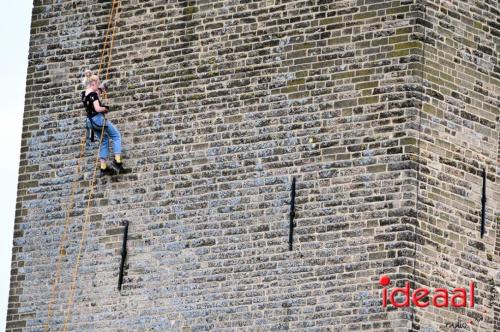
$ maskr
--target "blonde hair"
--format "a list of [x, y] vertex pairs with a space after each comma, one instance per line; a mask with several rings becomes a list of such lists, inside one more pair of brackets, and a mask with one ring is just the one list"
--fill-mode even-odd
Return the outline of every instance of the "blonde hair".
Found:
[[93, 74], [91, 70], [86, 70], [84, 74], [85, 76], [83, 80], [83, 84], [86, 86], [88, 86], [92, 83], [100, 80], [98, 76]]

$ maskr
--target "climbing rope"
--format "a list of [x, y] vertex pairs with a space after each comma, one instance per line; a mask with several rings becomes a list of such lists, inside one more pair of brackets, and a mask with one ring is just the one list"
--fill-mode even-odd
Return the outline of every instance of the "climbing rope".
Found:
[[[67, 325], [72, 312], [72, 308], [74, 300], [74, 295], [76, 288], [77, 276], [83, 250], [83, 246], [87, 236], [88, 222], [90, 219], [89, 213], [91, 202], [92, 197], [94, 192], [96, 176], [97, 172], [97, 167], [94, 167], [93, 177], [90, 186], [90, 190], [88, 198], [87, 204], [84, 215], [84, 223], [78, 251], [77, 258], [75, 266], [73, 270], [73, 277], [71, 286], [70, 291], [70, 295], [68, 301], [68, 308], [66, 316], [64, 323], [64, 332], [68, 331]], [[96, 157], [95, 164], [97, 164], [99, 160], [99, 152], [104, 134], [104, 122], [103, 124], [99, 144]]]
[[62, 259], [65, 254], [64, 244], [67, 239], [70, 217], [73, 211], [74, 205], [74, 195], [76, 188], [78, 178], [79, 178], [85, 149], [86, 139], [86, 132], [84, 131], [83, 137], [81, 141], [80, 148], [80, 153], [79, 158], [77, 164], [77, 171], [71, 187], [70, 198], [66, 211], [65, 221], [63, 235], [60, 244], [58, 252], [58, 256], [56, 264], [56, 275], [52, 286], [50, 299], [48, 305], [48, 316], [47, 321], [45, 325], [45, 331], [49, 331], [49, 324], [52, 313], [52, 307], [54, 303], [57, 286], [60, 277], [61, 271]]
[[[98, 75], [99, 77], [102, 70], [102, 64], [103, 66], [106, 50], [109, 54], [107, 63], [106, 80], [108, 78], [112, 52], [111, 51], [113, 46], [115, 33], [116, 24], [113, 24], [113, 29], [111, 29], [111, 25], [115, 22], [115, 18], [118, 8], [118, 0], [113, 0], [112, 5], [110, 16], [108, 23], [104, 44], [101, 54], [100, 61], [98, 69]], [[111, 34], [111, 46], [109, 40]]]
[[[54, 303], [57, 286], [61, 273], [62, 257], [65, 255], [64, 244], [68, 237], [68, 232], [70, 217], [73, 211], [74, 205], [74, 193], [76, 189], [77, 181], [80, 175], [81, 167], [84, 155], [86, 140], [86, 129], [84, 133], [80, 146], [80, 154], [77, 165], [77, 171], [71, 187], [70, 198], [66, 213], [64, 230], [59, 249], [56, 265], [56, 276], [51, 291], [51, 296], [48, 305], [48, 315], [45, 327], [45, 331], [49, 331], [49, 325], [52, 314], [52, 307]], [[88, 221], [90, 220], [89, 212], [94, 191], [97, 172], [97, 167], [95, 167], [90, 185], [87, 205], [84, 214], [84, 222], [80, 244], [76, 262], [73, 272], [72, 284], [70, 290], [70, 296], [68, 302], [68, 310], [65, 318], [64, 327], [64, 331], [67, 331], [67, 326], [71, 313], [77, 281], [77, 276], [84, 244], [87, 236]], [[109, 79], [109, 73], [112, 56], [112, 50], [114, 41], [116, 25], [115, 21], [118, 10], [118, 0], [113, 0], [107, 30], [99, 64], [98, 76], [100, 76], [105, 57], [106, 50], [107, 52], [107, 59], [105, 80]], [[99, 153], [104, 135], [105, 121], [102, 127], [95, 163], [96, 165], [99, 160]], [[106, 93], [103, 93], [103, 99], [107, 98]], [[109, 42], [110, 36], [112, 41]]]
[[[94, 168], [93, 177], [90, 186], [90, 190], [84, 215], [84, 223], [76, 263], [73, 272], [73, 277], [68, 304], [68, 308], [64, 324], [64, 331], [68, 332], [68, 322], [71, 316], [75, 293], [78, 273], [85, 242], [87, 237], [88, 225], [90, 218], [89, 212], [94, 191], [97, 172], [97, 167]], [[113, 24], [113, 28], [111, 32], [111, 43], [109, 46], [105, 80], [108, 80], [110, 67], [112, 56], [112, 50], [115, 34], [115, 24]], [[113, 2], [107, 34], [109, 37], [111, 22], [115, 23], [115, 18], [118, 8], [118, 0], [113, 0]], [[104, 135], [105, 121], [102, 126], [99, 145], [95, 161], [96, 165], [99, 160], [99, 153]], [[106, 99], [106, 93], [102, 98]], [[99, 69], [98, 75], [100, 75], [100, 71]]]

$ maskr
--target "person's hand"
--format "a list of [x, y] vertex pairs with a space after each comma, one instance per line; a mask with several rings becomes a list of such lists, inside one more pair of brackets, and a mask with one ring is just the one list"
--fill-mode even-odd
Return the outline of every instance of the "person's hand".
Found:
[[101, 93], [106, 92], [108, 91], [109, 85], [108, 81], [103, 81], [99, 86], [99, 91], [100, 89]]

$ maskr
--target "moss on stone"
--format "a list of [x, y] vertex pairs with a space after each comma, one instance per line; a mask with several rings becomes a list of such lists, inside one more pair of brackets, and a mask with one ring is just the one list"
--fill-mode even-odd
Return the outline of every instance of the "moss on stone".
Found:
[[364, 105], [368, 104], [377, 103], [379, 101], [379, 97], [377, 96], [369, 96], [371, 97], [367, 97], [359, 98], [358, 101], [358, 105]]
[[409, 10], [409, 6], [399, 6], [401, 7], [388, 8], [386, 11], [387, 14], [390, 15], [395, 14], [408, 12]]
[[338, 17], [333, 17], [320, 20], [320, 25], [326, 25], [336, 23], [342, 22], [342, 16], [336, 16]]
[[365, 82], [357, 84], [356, 86], [356, 90], [360, 90], [372, 88], [377, 87], [379, 83], [377, 82], [379, 81], [368, 81], [370, 82]]
[[408, 34], [412, 32], [412, 28], [410, 27], [404, 27], [396, 29], [396, 35], [404, 34]]
[[354, 72], [352, 71], [345, 71], [347, 72], [343, 72], [332, 74], [331, 78], [332, 80], [341, 79], [350, 78], [354, 77]]
[[407, 56], [409, 53], [409, 49], [401, 49], [403, 50], [391, 51], [393, 52], [388, 52], [386, 58], [390, 58], [397, 57]]
[[366, 12], [357, 14], [353, 16], [353, 19], [356, 20], [360, 20], [369, 18], [377, 16], [375, 11], [370, 11], [372, 12]]
[[344, 36], [342, 37], [338, 37], [332, 38], [328, 40], [328, 45], [333, 45], [349, 43], [351, 42], [351, 36]]
[[240, 96], [240, 100], [242, 100], [254, 98], [256, 97], [255, 93], [248, 93], [244, 94], [241, 94]]
[[305, 79], [303, 78], [299, 79], [296, 79], [292, 80], [287, 83], [287, 86], [291, 86], [296, 85], [305, 84]]
[[286, 93], [297, 92], [298, 90], [298, 86], [291, 86], [281, 89], [281, 93]]
[[191, 15], [199, 11], [198, 7], [194, 6], [190, 6], [186, 7], [183, 11], [183, 15]]
[[189, 96], [185, 99], [190, 100], [198, 100], [206, 98], [206, 95], [204, 94], [194, 94]]
[[313, 42], [306, 42], [308, 43], [303, 43], [295, 45], [294, 44], [294, 49], [298, 50], [312, 48], [316, 46], [317, 45]]
[[374, 70], [372, 69], [364, 69], [356, 71], [356, 76], [368, 76], [373, 74], [374, 72]]
[[396, 35], [398, 36], [393, 36], [389, 38], [389, 44], [394, 44], [408, 41], [408, 35]]
[[422, 43], [419, 41], [409, 41], [411, 42], [406, 42], [398, 44], [395, 45], [395, 50], [407, 49], [412, 48], [422, 48]]

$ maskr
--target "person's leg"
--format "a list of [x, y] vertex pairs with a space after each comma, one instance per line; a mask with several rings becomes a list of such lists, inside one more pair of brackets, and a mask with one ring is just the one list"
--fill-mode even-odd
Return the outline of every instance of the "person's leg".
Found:
[[[109, 138], [105, 129], [103, 133], [102, 127], [94, 127], [94, 132], [98, 142], [101, 142], [99, 155], [100, 161], [101, 170], [103, 170], [107, 168], [107, 161], [106, 163], [109, 153]], [[101, 134], [103, 134], [104, 135], [101, 141]]]
[[115, 171], [120, 172], [124, 171], [122, 161], [121, 154], [122, 150], [121, 141], [121, 135], [119, 131], [113, 123], [109, 121], [107, 121], [106, 131], [110, 138], [113, 142], [113, 152], [115, 156], [114, 163], [110, 164], [114, 169], [115, 167]]
[[[99, 114], [91, 119], [93, 120], [87, 119], [87, 126], [93, 128], [95, 139], [100, 145], [99, 155], [100, 167], [100, 176], [116, 174], [112, 168], [108, 167], [107, 160], [109, 152], [109, 138], [106, 132], [106, 128], [102, 126], [106, 123], [103, 115]], [[105, 135], [101, 139], [101, 135]]]
[[113, 142], [113, 152], [115, 155], [121, 155], [122, 150], [121, 141], [121, 135], [119, 131], [116, 127], [111, 121], [107, 121], [106, 124], [106, 131], [110, 138]]

